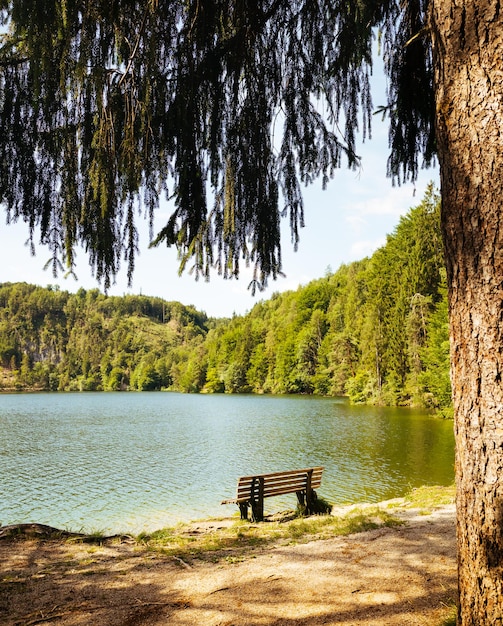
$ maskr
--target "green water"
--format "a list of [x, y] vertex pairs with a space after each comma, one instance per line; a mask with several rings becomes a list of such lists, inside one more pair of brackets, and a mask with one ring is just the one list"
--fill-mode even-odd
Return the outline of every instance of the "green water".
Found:
[[[38, 522], [73, 530], [116, 532], [158, 528], [182, 520], [235, 513], [237, 507], [219, 502], [234, 495], [237, 476], [318, 465], [326, 467], [319, 494], [334, 504], [364, 501], [373, 502], [406, 494], [412, 487], [428, 484], [451, 484], [454, 476], [454, 441], [452, 424], [413, 410], [350, 406], [345, 400], [294, 396], [256, 396], [188, 395], [165, 393], [95, 393], [87, 394], [18, 394], [0, 395], [0, 524]], [[267, 500], [266, 512], [295, 507], [295, 495]]]

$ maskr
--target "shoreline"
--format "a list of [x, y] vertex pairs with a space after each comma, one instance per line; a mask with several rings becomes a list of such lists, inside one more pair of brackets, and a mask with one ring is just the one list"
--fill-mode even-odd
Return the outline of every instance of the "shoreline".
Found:
[[[113, 533], [108, 535], [99, 531], [85, 532], [73, 531], [38, 522], [24, 522], [4, 525], [0, 525], [0, 540], [15, 537], [27, 536], [32, 538], [49, 539], [62, 538], [108, 540], [126, 538], [131, 539], [139, 536], [154, 535], [165, 530], [173, 530], [177, 529], [182, 532], [193, 527], [206, 528], [210, 530], [227, 528], [241, 521], [237, 512], [232, 516], [227, 515], [219, 516], [211, 516], [193, 519], [181, 520], [176, 523], [150, 530], [143, 530], [138, 533], [126, 532]], [[415, 489], [407, 496], [390, 499], [374, 503], [367, 502], [332, 506], [331, 511], [327, 516], [336, 517], [343, 517], [355, 511], [365, 511], [378, 509], [386, 511], [404, 521], [409, 521], [418, 516], [430, 516], [439, 511], [450, 511], [454, 506], [454, 485], [446, 487], [440, 486], [426, 486]], [[278, 522], [282, 523], [298, 519], [308, 519], [296, 516], [294, 510], [288, 510], [267, 514], [259, 525], [269, 522]], [[316, 518], [323, 518], [322, 514], [307, 517]]]
[[[252, 523], [228, 517], [192, 521], [167, 535], [162, 530], [145, 537], [84, 538], [58, 535], [40, 536], [18, 535], [0, 540], [0, 622], [6, 626], [36, 625], [85, 626], [93, 622], [105, 626], [152, 624], [159, 626], [217, 626], [225, 624], [236, 626], [337, 626], [446, 626], [454, 623], [457, 584], [455, 525], [455, 508], [444, 493], [439, 503], [437, 490], [430, 499], [421, 491], [412, 498], [338, 508], [330, 515]], [[358, 533], [351, 524], [339, 534], [338, 519], [357, 522]]]

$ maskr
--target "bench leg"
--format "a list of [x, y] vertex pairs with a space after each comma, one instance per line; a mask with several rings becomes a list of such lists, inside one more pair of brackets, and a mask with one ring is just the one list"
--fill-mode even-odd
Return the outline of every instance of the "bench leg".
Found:
[[309, 497], [306, 497], [306, 513], [310, 515], [315, 514], [316, 510], [316, 506], [317, 494], [315, 490], [310, 490], [310, 492]]
[[240, 511], [240, 519], [243, 520], [247, 520], [248, 518], [248, 504], [249, 503], [245, 502], [244, 503], [240, 503], [238, 504]]
[[299, 505], [304, 508], [306, 516], [307, 515], [313, 514], [315, 509], [315, 504], [317, 497], [316, 491], [311, 489], [310, 489], [308, 494], [304, 491], [300, 491], [296, 492], [297, 497]]
[[297, 491], [296, 493], [299, 505], [304, 506], [305, 506], [305, 492], [303, 491]]
[[307, 513], [307, 507], [306, 503], [305, 492], [303, 491], [297, 491], [296, 494], [298, 502], [299, 510], [300, 514], [303, 515]]
[[316, 498], [316, 492], [311, 488], [312, 476], [313, 470], [312, 469], [308, 471], [306, 478], [306, 489], [305, 493], [306, 507], [306, 514], [312, 514], [314, 510], [313, 503]]
[[252, 496], [250, 501], [252, 512], [252, 521], [259, 522], [263, 521], [264, 515], [264, 479], [262, 476], [253, 479], [252, 484], [251, 490]]
[[259, 522], [263, 521], [264, 517], [264, 503], [262, 499], [257, 500], [251, 500], [252, 517], [252, 521]]

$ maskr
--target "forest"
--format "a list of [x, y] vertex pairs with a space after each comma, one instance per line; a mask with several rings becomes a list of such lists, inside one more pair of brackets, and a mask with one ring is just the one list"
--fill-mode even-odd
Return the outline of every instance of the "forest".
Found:
[[257, 302], [247, 315], [215, 320], [191, 306], [142, 295], [107, 296], [97, 289], [68, 292], [53, 286], [42, 287], [23, 283], [0, 283], [0, 390], [95, 391], [169, 390], [190, 393], [253, 393], [347, 395], [351, 402], [424, 407], [447, 417], [451, 415], [448, 319], [445, 269], [440, 228], [440, 199], [432, 185], [421, 202], [402, 217], [385, 244], [370, 257], [345, 265], [293, 291], [274, 294], [270, 299]]

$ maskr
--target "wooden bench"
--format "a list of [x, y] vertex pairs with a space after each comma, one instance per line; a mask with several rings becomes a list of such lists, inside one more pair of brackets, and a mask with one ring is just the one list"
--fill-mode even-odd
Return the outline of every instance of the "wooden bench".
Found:
[[262, 521], [264, 517], [264, 499], [270, 497], [293, 493], [296, 493], [300, 505], [304, 506], [307, 514], [313, 513], [317, 495], [315, 489], [320, 487], [324, 467], [315, 467], [305, 469], [241, 477], [238, 480], [236, 499], [224, 500], [222, 504], [236, 503], [240, 509], [241, 519], [248, 519], [248, 507], [251, 507], [252, 521]]

